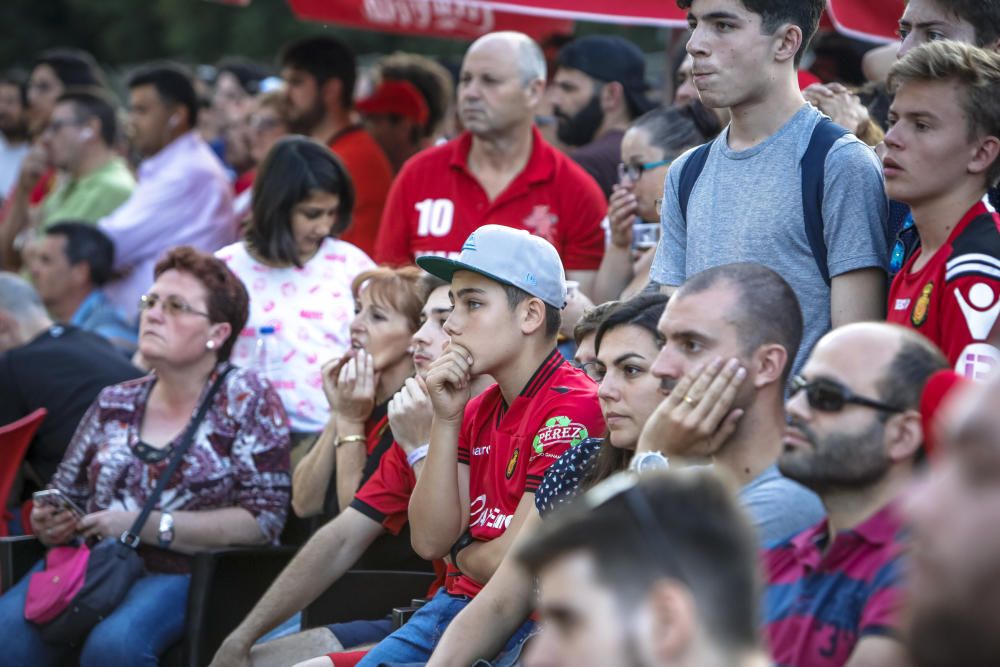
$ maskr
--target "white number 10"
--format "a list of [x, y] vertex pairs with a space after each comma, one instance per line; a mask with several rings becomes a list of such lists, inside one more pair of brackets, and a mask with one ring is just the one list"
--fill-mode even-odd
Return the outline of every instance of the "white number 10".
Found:
[[454, 205], [450, 199], [426, 199], [414, 205], [419, 214], [417, 235], [422, 237], [430, 235], [437, 237], [446, 236], [450, 231], [453, 223]]

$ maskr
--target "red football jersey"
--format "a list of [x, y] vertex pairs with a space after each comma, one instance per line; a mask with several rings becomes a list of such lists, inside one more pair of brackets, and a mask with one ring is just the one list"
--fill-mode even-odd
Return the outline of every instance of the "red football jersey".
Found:
[[995, 346], [999, 331], [997, 324], [1000, 313], [1000, 216], [989, 211], [983, 203], [978, 203], [970, 209], [952, 232], [947, 241], [919, 271], [912, 271], [913, 264], [920, 255], [919, 249], [893, 280], [889, 294], [888, 321], [917, 330], [938, 345], [958, 373], [971, 379], [983, 379], [1000, 359], [1000, 353]]
[[481, 225], [500, 224], [527, 230], [550, 241], [558, 251], [566, 270], [597, 270], [604, 252], [604, 233], [600, 225], [607, 208], [602, 192], [592, 177], [570, 159], [546, 143], [537, 129], [533, 129], [533, 150], [524, 170], [492, 202], [466, 164], [473, 137], [466, 133], [447, 143], [421, 152], [406, 163], [393, 183], [380, 225], [374, 258], [378, 264], [404, 265], [413, 263], [416, 257], [430, 255], [457, 257], [466, 238]]
[[350, 504], [351, 507], [379, 523], [391, 534], [398, 535], [408, 520], [408, 504], [416, 482], [416, 478], [408, 462], [406, 453], [395, 441], [383, 455], [375, 472], [361, 487]]
[[[470, 530], [472, 537], [479, 541], [489, 541], [502, 535], [509, 526], [523, 494], [536, 492], [548, 467], [566, 451], [591, 435], [603, 434], [605, 426], [597, 396], [597, 385], [584, 373], [568, 364], [557, 350], [553, 350], [532, 377], [516, 400], [507, 408], [498, 385], [494, 385], [467, 404], [459, 440], [458, 463], [469, 466]], [[462, 574], [453, 566], [449, 566], [448, 592], [475, 597], [483, 585]]]
[[360, 248], [368, 255], [373, 254], [379, 226], [387, 196], [393, 179], [392, 167], [384, 153], [372, 136], [360, 126], [354, 126], [334, 137], [328, 147], [340, 158], [351, 177], [355, 193], [355, 202], [350, 226], [339, 238]]

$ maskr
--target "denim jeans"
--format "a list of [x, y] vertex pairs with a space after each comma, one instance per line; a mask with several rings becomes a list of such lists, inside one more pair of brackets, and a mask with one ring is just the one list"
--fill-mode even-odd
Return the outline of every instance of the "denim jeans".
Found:
[[[471, 599], [464, 596], [452, 596], [441, 589], [430, 601], [419, 609], [404, 625], [378, 644], [358, 663], [356, 667], [395, 667], [400, 665], [419, 664], [426, 663], [450, 623], [467, 605]], [[520, 627], [504, 648], [505, 652], [517, 647], [533, 629], [534, 623], [530, 620]]]
[[42, 569], [44, 563], [40, 562], [12, 588], [0, 597], [0, 633], [4, 638], [0, 658], [0, 667], [41, 667], [71, 664], [78, 653], [80, 667], [152, 667], [158, 664], [158, 656], [183, 636], [190, 574], [147, 574], [137, 581], [115, 611], [93, 629], [80, 649], [43, 642], [35, 626], [24, 619], [24, 609], [30, 574]]

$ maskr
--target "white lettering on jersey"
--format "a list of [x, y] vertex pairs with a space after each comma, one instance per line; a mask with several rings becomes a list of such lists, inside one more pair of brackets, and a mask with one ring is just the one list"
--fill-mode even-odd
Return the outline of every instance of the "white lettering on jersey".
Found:
[[894, 310], [899, 311], [906, 310], [910, 307], [911, 299], [909, 298], [896, 298], [894, 305]]
[[470, 503], [470, 520], [469, 527], [480, 526], [497, 529], [504, 529], [508, 528], [513, 518], [513, 514], [505, 514], [498, 508], [494, 507], [486, 509], [486, 495], [482, 494]]
[[957, 287], [954, 291], [956, 299], [965, 319], [969, 331], [973, 339], [977, 341], [985, 341], [994, 327], [1000, 314], [1000, 300], [995, 293], [993, 288], [985, 282], [976, 282], [968, 291], [968, 298], [966, 298]]
[[981, 381], [986, 379], [1000, 361], [1000, 350], [986, 343], [972, 343], [964, 348], [957, 359], [955, 367], [956, 373], [973, 380]]
[[417, 235], [421, 237], [431, 236], [440, 237], [447, 236], [451, 231], [454, 215], [454, 203], [448, 199], [425, 199], [414, 205], [419, 214]]

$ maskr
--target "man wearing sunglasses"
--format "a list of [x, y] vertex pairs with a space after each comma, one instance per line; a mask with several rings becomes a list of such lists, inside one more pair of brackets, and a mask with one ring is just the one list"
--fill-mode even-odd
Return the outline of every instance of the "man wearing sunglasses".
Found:
[[545, 628], [531, 641], [523, 663], [526, 667], [659, 667], [690, 665], [701, 667], [763, 667], [771, 664], [762, 650], [756, 620], [759, 604], [756, 535], [728, 489], [713, 473], [702, 471], [685, 475], [613, 476], [541, 525], [539, 531], [516, 552], [520, 560], [538, 579], [539, 609]]
[[767, 636], [776, 664], [791, 667], [827, 667], [904, 664], [904, 647], [899, 641], [902, 562], [908, 547], [897, 502], [923, 453], [924, 439], [919, 408], [923, 388], [932, 374], [947, 367], [946, 359], [929, 340], [905, 328], [882, 323], [866, 323], [844, 326], [822, 337], [799, 376], [793, 378], [787, 406], [788, 422], [778, 463], [781, 473], [815, 491], [822, 499], [828, 519], [771, 547], [763, 557], [768, 586], [764, 604]]

